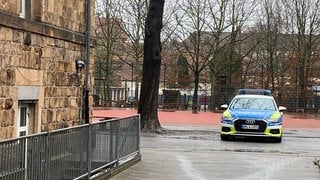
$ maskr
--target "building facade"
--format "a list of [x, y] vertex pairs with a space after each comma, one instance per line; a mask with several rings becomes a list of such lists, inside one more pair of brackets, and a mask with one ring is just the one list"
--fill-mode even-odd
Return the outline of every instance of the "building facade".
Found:
[[[82, 64], [85, 60], [86, 41], [85, 37], [86, 27], [86, 6], [87, 0], [0, 0], [0, 140], [11, 138], [78, 125], [84, 123], [83, 117], [85, 78], [88, 77], [88, 87], [92, 87], [93, 79], [91, 76], [93, 64], [93, 49], [90, 50], [91, 55], [88, 67]], [[91, 0], [91, 14], [94, 14], [94, 0]], [[92, 100], [90, 95], [89, 102], [89, 109], [91, 110]], [[85, 73], [87, 67], [90, 73]], [[91, 88], [89, 88], [89, 94], [91, 94]]]

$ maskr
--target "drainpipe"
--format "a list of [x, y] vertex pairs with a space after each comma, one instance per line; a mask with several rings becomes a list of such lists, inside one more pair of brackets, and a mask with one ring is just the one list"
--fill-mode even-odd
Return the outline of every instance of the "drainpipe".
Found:
[[89, 78], [90, 60], [90, 35], [91, 17], [91, 0], [87, 0], [86, 3], [86, 23], [85, 42], [85, 68], [85, 79], [84, 98], [84, 119], [86, 124], [89, 124]]

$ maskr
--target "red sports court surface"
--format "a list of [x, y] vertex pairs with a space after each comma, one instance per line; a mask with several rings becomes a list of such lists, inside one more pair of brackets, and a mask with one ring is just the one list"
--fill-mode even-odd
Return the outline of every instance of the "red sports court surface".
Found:
[[[188, 126], [219, 126], [221, 113], [205, 112], [202, 111], [197, 114], [194, 114], [190, 111], [180, 111], [168, 112], [159, 110], [158, 113], [159, 120], [162, 126], [174, 125], [179, 126], [183, 126], [181, 125]], [[284, 128], [301, 129], [315, 129], [313, 130], [320, 129], [320, 115], [315, 115], [313, 116], [305, 114], [291, 114], [284, 112], [283, 126]], [[119, 117], [123, 117], [137, 114], [137, 109], [118, 108], [120, 109], [93, 110], [93, 117], [113, 117], [111, 118]], [[98, 118], [94, 118], [93, 122], [94, 121], [98, 121]]]

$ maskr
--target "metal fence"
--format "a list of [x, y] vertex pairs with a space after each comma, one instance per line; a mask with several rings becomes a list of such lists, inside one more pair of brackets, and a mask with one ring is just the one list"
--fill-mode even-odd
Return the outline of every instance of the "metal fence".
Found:
[[95, 124], [85, 125], [69, 128], [7, 140], [0, 141], [0, 180], [30, 180], [39, 179], [43, 180], [62, 179], [91, 179], [101, 172], [106, 172], [107, 169], [114, 168], [121, 165], [140, 155], [140, 117], [138, 115], [117, 119], [113, 119], [105, 121], [101, 121]]

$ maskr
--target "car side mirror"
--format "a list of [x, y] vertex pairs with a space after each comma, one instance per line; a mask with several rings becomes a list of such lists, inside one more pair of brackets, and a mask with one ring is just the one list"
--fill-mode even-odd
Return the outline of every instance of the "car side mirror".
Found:
[[220, 106], [222, 109], [227, 109], [228, 107], [228, 105], [226, 104], [224, 104]]
[[280, 112], [285, 111], [287, 110], [287, 108], [283, 106], [279, 106], [279, 111], [282, 111]]

